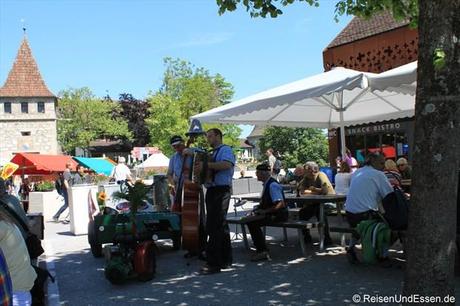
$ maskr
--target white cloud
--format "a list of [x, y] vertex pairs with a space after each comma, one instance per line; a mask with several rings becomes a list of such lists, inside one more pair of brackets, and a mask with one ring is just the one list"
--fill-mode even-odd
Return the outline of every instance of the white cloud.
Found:
[[190, 37], [182, 42], [175, 43], [164, 49], [172, 49], [181, 48], [196, 47], [214, 45], [222, 43], [229, 40], [233, 37], [234, 33], [224, 32], [219, 33], [203, 33], [196, 35]]

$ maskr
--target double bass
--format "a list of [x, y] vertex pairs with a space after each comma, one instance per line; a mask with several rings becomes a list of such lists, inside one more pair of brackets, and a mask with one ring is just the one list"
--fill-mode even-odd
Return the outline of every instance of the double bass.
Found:
[[[182, 241], [183, 249], [187, 250], [190, 255], [196, 255], [203, 251], [205, 242], [204, 221], [204, 196], [202, 186], [205, 180], [207, 171], [206, 167], [207, 163], [207, 152], [195, 149], [192, 155], [184, 155], [182, 178], [183, 176], [182, 197], [182, 208], [181, 212], [182, 218]], [[186, 135], [189, 136], [186, 147], [188, 148], [198, 135], [203, 135], [204, 133], [199, 122], [194, 120], [189, 131]]]

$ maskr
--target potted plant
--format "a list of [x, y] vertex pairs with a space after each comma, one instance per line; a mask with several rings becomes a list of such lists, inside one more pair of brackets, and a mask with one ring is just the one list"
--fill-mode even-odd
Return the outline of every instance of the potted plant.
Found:
[[98, 174], [94, 176], [94, 182], [96, 185], [100, 185], [107, 184], [110, 180], [111, 179], [107, 176], [103, 174]]
[[112, 197], [116, 199], [124, 199], [130, 203], [130, 221], [132, 225], [132, 235], [136, 235], [137, 231], [136, 230], [136, 214], [138, 210], [143, 204], [147, 199], [147, 195], [149, 191], [147, 187], [144, 183], [140, 181], [136, 181], [133, 185], [129, 183], [126, 184], [127, 188], [126, 187], [126, 192], [122, 192], [118, 191], [113, 193]]
[[39, 182], [35, 187], [35, 190], [41, 192], [47, 192], [52, 191], [55, 189], [55, 185], [54, 182], [48, 181], [41, 181], [43, 182]]

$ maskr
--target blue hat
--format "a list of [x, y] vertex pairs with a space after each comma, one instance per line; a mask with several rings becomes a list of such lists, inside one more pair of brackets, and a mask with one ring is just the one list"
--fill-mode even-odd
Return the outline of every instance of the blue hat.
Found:
[[202, 128], [200, 121], [197, 119], [193, 119], [190, 127], [189, 132], [186, 133], [186, 136], [195, 136], [205, 134], [205, 133]]

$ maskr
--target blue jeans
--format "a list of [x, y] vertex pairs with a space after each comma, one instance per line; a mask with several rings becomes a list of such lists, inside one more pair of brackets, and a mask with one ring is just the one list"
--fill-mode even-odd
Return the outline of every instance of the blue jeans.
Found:
[[30, 306], [31, 304], [31, 295], [29, 291], [13, 291], [13, 306]]
[[54, 219], [58, 219], [61, 214], [67, 209], [69, 205], [68, 200], [68, 194], [66, 190], [64, 190], [62, 195], [64, 199], [64, 203], [61, 207], [53, 217]]

